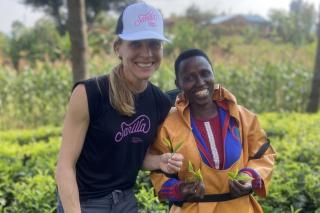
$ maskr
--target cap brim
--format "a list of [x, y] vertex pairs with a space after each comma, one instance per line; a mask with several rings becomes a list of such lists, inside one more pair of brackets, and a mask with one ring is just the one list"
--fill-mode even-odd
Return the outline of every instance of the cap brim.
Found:
[[154, 39], [164, 41], [171, 43], [171, 41], [163, 36], [163, 35], [155, 33], [151, 31], [140, 31], [142, 32], [130, 33], [123, 33], [118, 35], [121, 39], [129, 41], [140, 40], [150, 39]]

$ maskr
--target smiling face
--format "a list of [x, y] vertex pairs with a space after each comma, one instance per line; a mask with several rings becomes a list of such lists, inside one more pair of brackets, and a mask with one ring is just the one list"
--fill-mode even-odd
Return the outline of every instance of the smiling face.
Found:
[[129, 81], [133, 83], [149, 80], [153, 73], [159, 68], [163, 55], [163, 47], [162, 42], [158, 40], [151, 39], [149, 40], [127, 41], [122, 40], [115, 46], [115, 50], [119, 55], [122, 61], [123, 67], [124, 72]]
[[202, 106], [207, 104], [212, 103], [212, 97], [214, 85], [214, 77], [211, 65], [203, 56], [193, 56], [183, 60], [180, 64], [178, 70], [176, 78], [177, 78], [176, 83], [177, 87], [184, 91], [185, 95], [189, 101], [190, 105], [195, 106]]

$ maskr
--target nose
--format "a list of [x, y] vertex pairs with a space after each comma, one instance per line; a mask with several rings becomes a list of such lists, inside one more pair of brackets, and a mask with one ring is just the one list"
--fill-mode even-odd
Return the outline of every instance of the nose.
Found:
[[141, 49], [141, 55], [147, 57], [153, 56], [152, 55], [152, 51], [150, 47], [149, 46], [148, 42], [143, 42]]
[[205, 80], [202, 76], [198, 75], [196, 78], [196, 84], [197, 86], [201, 86], [205, 84]]

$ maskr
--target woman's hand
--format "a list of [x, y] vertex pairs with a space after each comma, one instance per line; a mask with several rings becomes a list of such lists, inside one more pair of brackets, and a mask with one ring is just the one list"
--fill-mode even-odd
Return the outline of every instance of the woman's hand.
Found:
[[183, 156], [182, 154], [178, 153], [165, 153], [160, 156], [160, 169], [164, 172], [169, 174], [173, 174], [179, 172], [182, 166], [184, 157]]
[[179, 185], [179, 190], [183, 200], [189, 200], [203, 198], [205, 191], [204, 183], [201, 181], [198, 181], [194, 182], [184, 182]]
[[[252, 182], [250, 181], [246, 182], [234, 180], [234, 181], [229, 180], [229, 183], [230, 193], [232, 197], [239, 197], [243, 195], [248, 194], [252, 191]], [[245, 173], [241, 173], [241, 175], [249, 175]]]

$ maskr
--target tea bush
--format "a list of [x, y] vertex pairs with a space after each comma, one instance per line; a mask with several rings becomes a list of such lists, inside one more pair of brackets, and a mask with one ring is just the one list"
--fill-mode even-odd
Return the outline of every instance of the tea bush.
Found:
[[[261, 124], [269, 134], [273, 146], [277, 152], [277, 162], [267, 198], [257, 198], [266, 213], [320, 212], [320, 154], [320, 137], [318, 130], [320, 123], [320, 113], [312, 115], [293, 113], [265, 113], [260, 116]], [[54, 173], [58, 150], [60, 145], [60, 128], [48, 127], [43, 127], [38, 129], [19, 131], [10, 130], [0, 132], [0, 142], [1, 146], [0, 153], [0, 211], [10, 213], [30, 212], [34, 213], [55, 212], [56, 207]], [[155, 196], [148, 177], [149, 171], [140, 171], [134, 191], [135, 190], [140, 212], [167, 212], [167, 204], [160, 202]]]
[[[20, 212], [52, 212], [55, 208], [55, 198], [54, 194], [55, 190], [55, 185], [53, 176], [59, 145], [60, 137], [54, 136], [45, 141], [41, 140], [34, 142], [25, 142], [19, 145], [19, 140], [8, 139], [13, 134], [11, 130], [9, 134], [2, 132], [1, 136], [0, 165], [0, 209], [3, 212], [13, 213]], [[39, 138], [43, 136], [43, 131], [39, 131], [39, 136], [34, 138]], [[7, 137], [8, 141], [2, 139]]]
[[297, 210], [301, 209], [301, 212], [320, 212], [320, 168], [319, 164], [320, 160], [320, 136], [318, 132], [318, 127], [320, 124], [320, 114], [313, 115], [281, 113], [276, 113], [272, 114], [264, 114], [262, 117], [262, 124], [268, 132], [272, 133], [272, 143], [277, 151], [277, 163], [268, 197], [260, 200], [266, 212], [292, 212], [291, 209]]

